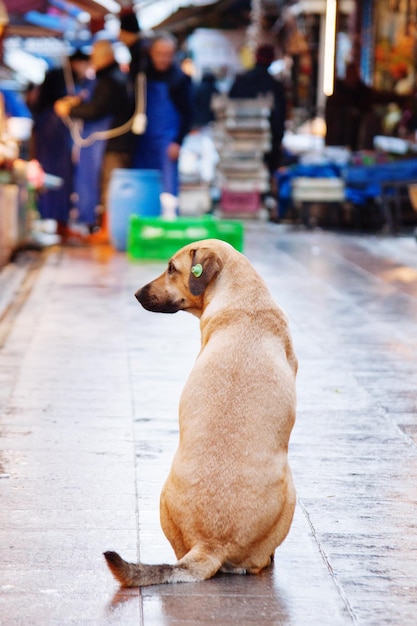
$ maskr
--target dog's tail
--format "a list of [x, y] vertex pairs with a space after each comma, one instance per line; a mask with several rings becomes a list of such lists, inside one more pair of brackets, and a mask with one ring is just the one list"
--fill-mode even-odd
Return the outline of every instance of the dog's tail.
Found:
[[139, 587], [167, 583], [196, 582], [210, 578], [222, 567], [222, 561], [214, 555], [196, 546], [174, 565], [168, 564], [153, 565], [140, 563], [136, 564], [126, 562], [115, 552], [105, 552], [104, 556], [111, 571], [114, 576], [124, 588], [131, 587]]

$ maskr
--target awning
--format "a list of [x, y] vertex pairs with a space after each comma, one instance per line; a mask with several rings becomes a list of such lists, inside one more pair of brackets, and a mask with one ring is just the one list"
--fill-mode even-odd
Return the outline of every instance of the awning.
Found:
[[[117, 15], [131, 4], [128, 0], [2, 0], [8, 11], [10, 20], [7, 35], [18, 35], [22, 37], [53, 34], [60, 36], [68, 32], [65, 26], [65, 15], [77, 20], [74, 12], [82, 12], [89, 15], [89, 28], [94, 33], [103, 28], [105, 15]], [[238, 28], [246, 25], [251, 4], [250, 0], [140, 0], [132, 4], [137, 12], [142, 29], [146, 30], [158, 27], [166, 28], [173, 32], [189, 32], [200, 26], [215, 28], [222, 27], [226, 24], [228, 28]]]
[[46, 12], [48, 4], [47, 0], [2, 0], [4, 5], [5, 5], [9, 15], [23, 15], [29, 11], [34, 10], [42, 12]]
[[177, 34], [180, 32], [185, 34], [191, 32], [199, 27], [212, 28], [226, 28], [231, 29], [247, 27], [251, 4], [251, 0], [200, 0], [193, 2], [186, 0], [159, 0], [148, 2], [144, 0], [135, 5], [138, 10], [139, 20], [144, 29], [157, 27], [166, 29]]
[[[203, 19], [210, 15], [214, 17], [219, 9], [223, 11], [228, 10], [237, 14], [243, 10], [247, 11], [250, 7], [250, 0], [140, 0], [133, 5], [138, 14], [142, 29], [146, 30], [158, 27], [168, 28], [175, 31], [181, 28], [192, 28]], [[71, 7], [88, 13], [92, 21], [102, 19], [109, 14], [117, 15], [130, 4], [125, 0], [3, 0], [9, 14], [11, 26], [17, 26], [22, 20], [33, 22], [30, 16], [37, 15], [37, 25], [42, 28], [50, 28], [53, 23], [53, 18], [57, 19], [58, 12], [72, 14]], [[42, 15], [46, 17], [42, 24]], [[54, 24], [53, 28], [61, 29]], [[218, 5], [215, 10], [212, 5]]]
[[[7, 27], [6, 36], [17, 36], [25, 38], [30, 37], [63, 36], [67, 33], [76, 31], [84, 24], [89, 21], [91, 25], [100, 20], [100, 24], [96, 31], [102, 27], [104, 16], [113, 10], [117, 13], [121, 6], [114, 0], [100, 0], [100, 3], [93, 0], [3, 0], [9, 15], [9, 23]], [[100, 4], [105, 1], [106, 7]]]
[[212, 7], [213, 4], [217, 4], [219, 0], [198, 0], [194, 1], [188, 0], [143, 0], [135, 3], [135, 8], [138, 12], [141, 25], [144, 30], [151, 29], [157, 26], [165, 27], [169, 24], [175, 24], [179, 19], [182, 21], [187, 19], [189, 15], [194, 15], [203, 11], [205, 7]]
[[[31, 11], [37, 11], [41, 13], [46, 13], [50, 7], [51, 3], [46, 0], [3, 0], [4, 3], [10, 16], [21, 16]], [[117, 13], [120, 9], [120, 3], [115, 0], [72, 0], [68, 4], [74, 5], [89, 13], [93, 16], [101, 15], [102, 16], [111, 13]]]

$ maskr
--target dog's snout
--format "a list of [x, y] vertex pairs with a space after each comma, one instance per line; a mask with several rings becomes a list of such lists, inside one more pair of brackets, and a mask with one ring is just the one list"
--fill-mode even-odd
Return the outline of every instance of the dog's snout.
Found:
[[148, 307], [152, 300], [150, 292], [150, 284], [148, 284], [143, 287], [137, 290], [135, 294], [135, 296], [138, 301], [144, 308], [148, 308]]
[[142, 293], [144, 289], [145, 288], [141, 288], [137, 290], [134, 295], [135, 295], [135, 298], [139, 301], [137, 302], [141, 303], [141, 298], [143, 297]]
[[162, 297], [156, 293], [152, 283], [149, 283], [135, 293], [135, 296], [138, 301], [145, 309], [153, 312], [170, 313], [174, 313], [178, 311], [180, 307], [178, 303], [166, 297]]

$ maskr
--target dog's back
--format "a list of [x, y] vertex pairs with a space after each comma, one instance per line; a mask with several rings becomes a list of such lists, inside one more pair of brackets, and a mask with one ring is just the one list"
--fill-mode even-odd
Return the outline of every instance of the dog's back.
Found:
[[[184, 556], [198, 536], [215, 537], [224, 554], [224, 560], [237, 569], [261, 569], [288, 532], [295, 502], [295, 495], [287, 459], [288, 442], [295, 418], [295, 384], [296, 362], [286, 320], [281, 310], [267, 298], [268, 308], [262, 311], [258, 301], [256, 311], [250, 310], [240, 301], [232, 311], [228, 306], [223, 310], [216, 307], [216, 313], [208, 319], [205, 312], [201, 319], [203, 346], [183, 391], [180, 403], [180, 444], [162, 495], [162, 525], [179, 558]], [[176, 541], [177, 525], [187, 529], [186, 535], [191, 538], [189, 542]], [[178, 523], [172, 525], [173, 514]], [[200, 514], [206, 509], [207, 515]]]

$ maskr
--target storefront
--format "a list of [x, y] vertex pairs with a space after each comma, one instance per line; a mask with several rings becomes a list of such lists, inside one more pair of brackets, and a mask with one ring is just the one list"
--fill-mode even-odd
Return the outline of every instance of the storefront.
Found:
[[415, 83], [416, 49], [416, 29], [417, 3], [413, 0], [380, 0], [374, 3], [375, 34], [374, 73], [374, 87], [381, 89], [394, 89], [403, 93], [409, 92], [413, 90]]
[[415, 72], [417, 57], [416, 37], [417, 33], [417, 0], [366, 0], [358, 4], [359, 21], [358, 26], [358, 37], [362, 42], [359, 56], [362, 77], [365, 82], [380, 90], [394, 90], [398, 93], [410, 93], [414, 89], [416, 77]]

